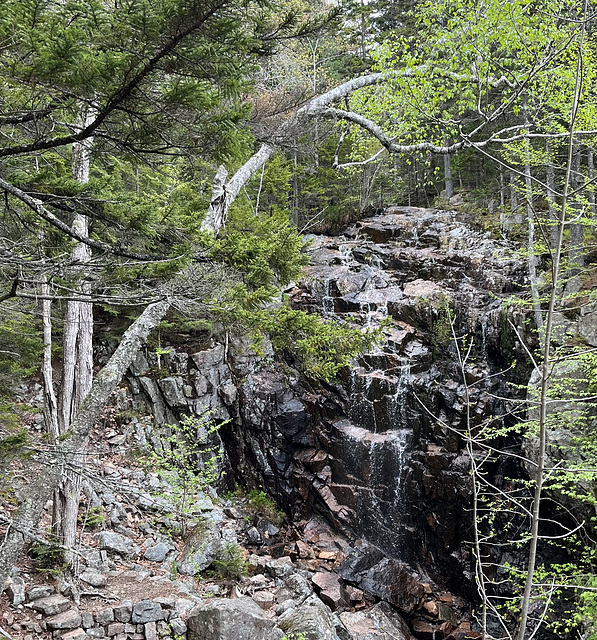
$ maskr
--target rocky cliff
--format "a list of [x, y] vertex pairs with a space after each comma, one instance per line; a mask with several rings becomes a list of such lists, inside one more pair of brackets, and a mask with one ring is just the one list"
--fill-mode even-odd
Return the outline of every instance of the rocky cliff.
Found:
[[[338, 528], [354, 537], [361, 537], [450, 590], [470, 595], [469, 560], [464, 542], [469, 538], [469, 460], [462, 440], [469, 420], [472, 428], [504, 413], [505, 378], [526, 382], [525, 354], [514, 333], [525, 334], [524, 314], [508, 300], [525, 286], [525, 266], [507, 243], [494, 241], [465, 225], [454, 212], [395, 207], [381, 215], [362, 220], [339, 236], [313, 236], [308, 248], [312, 261], [303, 281], [287, 291], [294, 306], [348, 321], [364, 328], [386, 324], [384, 344], [359, 358], [337, 384], [305, 379], [287, 364], [276, 362], [270, 353], [257, 357], [245, 341], [231, 337], [190, 354], [173, 349], [162, 358], [162, 370], [155, 376], [155, 355], [140, 356], [128, 379], [137, 404], [149, 401], [158, 425], [171, 420], [176, 412], [212, 410], [214, 417], [224, 423], [219, 432], [231, 478], [261, 486], [299, 523], [317, 510]], [[464, 381], [475, 382], [467, 406]], [[469, 356], [461, 366], [459, 352]]]

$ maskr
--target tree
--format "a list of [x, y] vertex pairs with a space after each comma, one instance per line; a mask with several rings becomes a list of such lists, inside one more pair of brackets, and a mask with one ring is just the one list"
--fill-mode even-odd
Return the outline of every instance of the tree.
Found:
[[[256, 221], [250, 251], [246, 250], [247, 234], [235, 234], [232, 228], [217, 241], [200, 232], [200, 223], [205, 211], [201, 174], [213, 159], [232, 158], [249, 137], [238, 124], [248, 111], [241, 98], [256, 59], [267, 52], [276, 40], [292, 34], [296, 17], [269, 14], [265, 3], [224, 0], [209, 3], [183, 0], [152, 2], [92, 3], [82, 12], [79, 2], [1, 3], [0, 29], [7, 44], [3, 60], [5, 79], [1, 94], [0, 188], [5, 192], [4, 209], [11, 230], [0, 239], [0, 267], [10, 283], [0, 301], [41, 300], [44, 355], [42, 369], [46, 399], [44, 415], [65, 478], [59, 486], [55, 469], [43, 471], [34, 493], [29, 494], [5, 534], [2, 571], [13, 563], [25, 536], [33, 530], [49, 491], [54, 491], [54, 529], [67, 553], [74, 541], [78, 503], [78, 473], [92, 421], [132, 357], [131, 351], [163, 317], [167, 310], [219, 319], [240, 318], [239, 310], [256, 310], [278, 292], [278, 285], [296, 276], [303, 263], [300, 238], [284, 219]], [[146, 308], [126, 335], [115, 355], [118, 363], [104, 368], [92, 387], [92, 304], [97, 304]], [[57, 377], [53, 349], [57, 319], [62, 329], [63, 365]], [[55, 303], [65, 304], [64, 318]]]

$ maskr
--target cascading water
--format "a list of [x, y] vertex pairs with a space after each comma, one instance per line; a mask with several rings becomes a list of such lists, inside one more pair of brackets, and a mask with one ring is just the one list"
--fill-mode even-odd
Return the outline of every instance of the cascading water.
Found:
[[[396, 207], [381, 215], [361, 221], [341, 237], [315, 237], [311, 249], [313, 264], [304, 286], [324, 313], [367, 329], [376, 328], [384, 320], [390, 324], [385, 330], [387, 340], [359, 358], [344, 381], [344, 410], [321, 424], [319, 441], [324, 453], [309, 454], [315, 474], [325, 458], [328, 472], [313, 487], [336, 521], [401, 559], [425, 557], [434, 535], [444, 554], [458, 547], [459, 535], [454, 513], [464, 508], [467, 499], [466, 480], [458, 453], [462, 446], [456, 434], [463, 420], [462, 374], [456, 369], [446, 308], [459, 320], [458, 332], [479, 336], [474, 352], [484, 361], [499, 347], [498, 340], [482, 323], [499, 316], [489, 312], [500, 305], [495, 296], [516, 287], [521, 268], [505, 247], [482, 236], [456, 220], [456, 213]], [[484, 402], [477, 413], [491, 412], [491, 402]]]

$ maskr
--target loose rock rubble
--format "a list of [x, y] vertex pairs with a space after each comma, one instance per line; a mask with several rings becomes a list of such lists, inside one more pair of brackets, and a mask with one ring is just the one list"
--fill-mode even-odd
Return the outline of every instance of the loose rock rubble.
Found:
[[[97, 429], [88, 460], [97, 480], [85, 487], [85, 509], [100, 509], [105, 519], [98, 532], [83, 531], [73, 577], [41, 580], [24, 559], [0, 602], [0, 627], [14, 639], [67, 638], [230, 640], [243, 637], [279, 640], [283, 635], [302, 633], [310, 640], [473, 639], [466, 603], [387, 554], [402, 544], [396, 533], [403, 509], [393, 483], [403, 479], [405, 490], [420, 510], [424, 528], [444, 544], [448, 561], [462, 567], [449, 505], [461, 502], [466, 468], [453, 437], [449, 433], [418, 434], [422, 448], [413, 455], [408, 475], [400, 457], [407, 443], [393, 418], [408, 419], [409, 406], [397, 407], [396, 398], [411, 374], [429, 373], [422, 385], [431, 388], [433, 355], [424, 341], [425, 332], [433, 331], [448, 288], [477, 333], [481, 322], [471, 302], [483, 287], [487, 314], [493, 314], [488, 292], [505, 291], [516, 281], [517, 263], [496, 257], [494, 243], [464, 233], [452, 214], [399, 211], [364, 221], [342, 240], [321, 237], [311, 246], [314, 259], [309, 286], [290, 290], [295, 305], [373, 322], [386, 315], [394, 319], [385, 352], [368, 354], [346, 389], [352, 389], [352, 406], [342, 387], [305, 389], [298, 380], [260, 362], [247, 341], [237, 340], [225, 345], [213, 341], [179, 350], [169, 346], [159, 362], [151, 352], [140, 353]], [[228, 454], [230, 464], [241, 466], [251, 459], [258, 474], [275, 484], [288, 511], [295, 510], [293, 527], [281, 527], [243, 501], [224, 501], [209, 491], [195, 495], [186, 524], [175, 518], [172, 488], [162, 476], [125, 460], [132, 448], [162, 450], [172, 434], [168, 427], [183, 413], [200, 415], [207, 409], [216, 421], [229, 421], [230, 440], [239, 446]], [[209, 574], [223, 548], [239, 543], [250, 573], [241, 579], [217, 579]], [[383, 549], [363, 541], [349, 541], [316, 518], [302, 519], [318, 505], [337, 527], [366, 535]], [[453, 413], [462, 401], [460, 384], [448, 382], [438, 389], [443, 402]], [[376, 430], [362, 428], [360, 418], [375, 419]], [[97, 361], [105, 361], [111, 349], [102, 344]], [[378, 517], [382, 507], [391, 513], [382, 526]], [[471, 369], [466, 375], [482, 378], [485, 372]], [[474, 275], [473, 282], [462, 277], [463, 267]], [[496, 332], [484, 336], [495, 349]], [[401, 527], [416, 540], [415, 527]], [[42, 402], [38, 384], [31, 393]], [[449, 285], [440, 287], [433, 281], [440, 277]], [[216, 433], [210, 445], [221, 445]], [[404, 358], [412, 364], [405, 374]]]

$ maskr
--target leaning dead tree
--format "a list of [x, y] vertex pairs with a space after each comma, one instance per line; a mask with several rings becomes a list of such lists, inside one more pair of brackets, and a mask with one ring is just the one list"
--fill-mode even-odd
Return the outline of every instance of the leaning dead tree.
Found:
[[[495, 130], [490, 130], [523, 93], [527, 82], [545, 66], [546, 62], [515, 82], [503, 76], [498, 78], [484, 78], [483, 82], [495, 89], [506, 85], [513, 91], [512, 95], [499, 106], [476, 127], [467, 133], [461, 132], [459, 140], [449, 145], [438, 145], [427, 141], [411, 144], [401, 144], [385, 132], [381, 125], [357, 112], [332, 106], [337, 101], [348, 98], [358, 90], [388, 82], [393, 79], [413, 77], [423, 72], [433, 72], [455, 82], [477, 83], [481, 79], [473, 74], [459, 74], [445, 70], [432, 69], [422, 66], [382, 73], [372, 73], [349, 80], [310, 100], [274, 131], [266, 142], [262, 144], [255, 154], [228, 179], [228, 172], [225, 166], [220, 166], [213, 181], [211, 201], [201, 229], [217, 235], [226, 223], [229, 209], [244, 186], [268, 161], [277, 149], [294, 138], [310, 119], [321, 117], [341, 120], [358, 127], [377, 140], [388, 153], [394, 154], [428, 152], [446, 157], [466, 149], [473, 148], [481, 151], [492, 146], [501, 145], [538, 138], [547, 140], [566, 139], [569, 133], [546, 133], [530, 131], [529, 122], [511, 125]], [[597, 131], [577, 131], [576, 135], [595, 135]], [[522, 173], [513, 168], [508, 168], [515, 173]]]
[[44, 464], [39, 474], [38, 479], [26, 488], [24, 497], [7, 528], [0, 546], [0, 591], [3, 589], [25, 543], [30, 537], [34, 536], [46, 503], [60, 484], [65, 471], [84, 448], [96, 420], [105, 405], [152, 330], [160, 323], [171, 305], [171, 298], [166, 298], [149, 305], [135, 322], [130, 326], [113, 355], [97, 376], [90, 390], [71, 423], [70, 429], [61, 440], [56, 443], [50, 464]]

